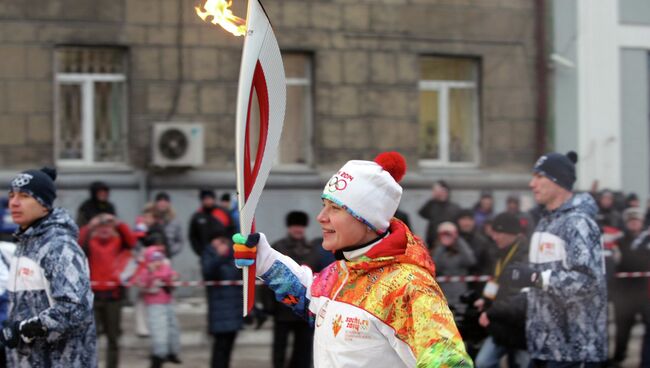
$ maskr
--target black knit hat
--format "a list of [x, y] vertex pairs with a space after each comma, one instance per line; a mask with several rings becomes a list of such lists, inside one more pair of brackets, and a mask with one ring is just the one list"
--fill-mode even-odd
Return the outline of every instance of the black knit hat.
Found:
[[537, 161], [533, 169], [533, 172], [543, 175], [560, 186], [572, 192], [573, 186], [576, 180], [575, 165], [578, 160], [577, 152], [571, 151], [565, 155], [554, 152], [543, 155]]
[[16, 176], [10, 183], [10, 192], [24, 192], [35, 198], [39, 203], [48, 209], [52, 209], [53, 203], [56, 197], [56, 189], [54, 183], [57, 176], [56, 169], [45, 167], [39, 170], [32, 169], [24, 171]]
[[468, 209], [461, 209], [457, 214], [455, 218], [455, 221], [458, 222], [461, 218], [468, 217], [474, 219], [474, 213], [472, 210]]
[[163, 200], [169, 202], [170, 202], [170, 197], [168, 193], [166, 192], [161, 192], [157, 193], [154, 200], [157, 202]]
[[296, 225], [299, 226], [307, 226], [309, 221], [308, 215], [304, 212], [300, 211], [293, 211], [288, 213], [286, 217], [286, 225], [287, 227]]
[[202, 200], [207, 197], [212, 197], [210, 198], [216, 199], [216, 195], [214, 191], [210, 189], [201, 189], [199, 193], [199, 198]]
[[495, 217], [492, 223], [492, 227], [493, 231], [502, 233], [506, 233], [516, 235], [521, 233], [521, 226], [518, 217], [508, 212], [505, 212], [500, 214]]

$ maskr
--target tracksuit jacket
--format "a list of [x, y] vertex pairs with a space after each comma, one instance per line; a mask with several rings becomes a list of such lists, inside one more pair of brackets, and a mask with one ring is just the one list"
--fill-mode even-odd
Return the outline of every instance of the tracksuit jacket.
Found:
[[533, 268], [542, 274], [543, 288], [532, 288], [528, 294], [527, 320], [526, 327], [528, 351], [533, 359], [569, 362], [599, 362], [607, 360], [607, 295], [601, 233], [594, 219], [597, 209], [596, 203], [589, 194], [576, 194], [556, 210], [544, 213], [531, 239], [529, 251], [529, 260]]
[[7, 359], [9, 367], [73, 367], [85, 368], [97, 366], [96, 343], [96, 334], [93, 313], [93, 294], [91, 290], [87, 260], [81, 248], [77, 245], [78, 229], [75, 223], [64, 209], [55, 208], [50, 214], [17, 235], [17, 246], [15, 255], [11, 263], [8, 286], [9, 300], [8, 323], [25, 320], [37, 315], [47, 331], [45, 338], [37, 338], [31, 343], [20, 342], [16, 349], [7, 349]]
[[334, 262], [315, 276], [309, 267], [299, 265], [290, 258], [270, 248], [258, 247], [257, 273], [276, 294], [276, 298], [315, 325], [314, 352], [314, 367], [472, 367], [471, 359], [467, 355], [444, 296], [434, 278], [434, 264], [421, 240], [415, 237], [401, 221], [392, 219], [388, 234], [378, 241], [355, 251], [344, 252], [345, 259]]

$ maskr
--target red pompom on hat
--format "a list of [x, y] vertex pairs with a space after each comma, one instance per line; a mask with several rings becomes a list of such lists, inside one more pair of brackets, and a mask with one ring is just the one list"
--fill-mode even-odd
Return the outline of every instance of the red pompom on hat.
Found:
[[399, 183], [405, 175], [407, 168], [406, 161], [400, 153], [393, 151], [389, 152], [385, 152], [381, 153], [375, 157], [374, 161], [378, 164], [385, 170]]

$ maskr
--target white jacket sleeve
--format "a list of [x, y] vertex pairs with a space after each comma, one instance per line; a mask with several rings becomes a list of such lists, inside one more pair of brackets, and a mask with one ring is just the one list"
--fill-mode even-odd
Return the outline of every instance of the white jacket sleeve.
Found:
[[313, 282], [314, 275], [311, 269], [306, 266], [301, 266], [289, 257], [282, 254], [272, 248], [268, 242], [264, 234], [260, 233], [260, 239], [257, 246], [256, 271], [256, 275], [261, 278], [266, 285], [274, 292], [276, 299], [289, 307], [298, 315], [308, 320], [308, 308], [311, 297], [310, 288]]

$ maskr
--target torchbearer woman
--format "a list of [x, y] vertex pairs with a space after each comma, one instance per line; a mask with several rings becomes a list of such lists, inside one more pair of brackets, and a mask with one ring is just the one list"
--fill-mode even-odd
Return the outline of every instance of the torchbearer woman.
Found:
[[315, 326], [314, 363], [316, 367], [472, 367], [444, 296], [434, 278], [435, 267], [423, 242], [412, 234], [406, 225], [393, 217], [401, 199], [402, 189], [398, 183], [406, 171], [405, 159], [397, 152], [382, 153], [373, 161], [350, 160], [327, 182], [322, 194], [323, 208], [317, 218], [322, 228], [324, 249], [335, 253], [337, 260], [318, 274], [272, 249], [263, 234], [235, 235], [235, 255], [237, 266], [257, 265], [257, 274], [275, 293], [277, 299], [287, 305]]

